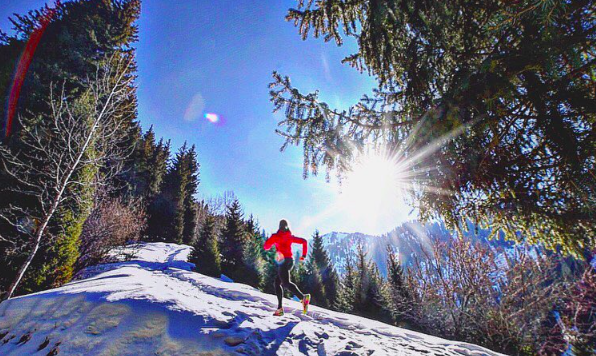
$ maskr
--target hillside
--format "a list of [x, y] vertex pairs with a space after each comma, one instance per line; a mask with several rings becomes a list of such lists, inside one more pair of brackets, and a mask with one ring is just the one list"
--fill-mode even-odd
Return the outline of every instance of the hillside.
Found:
[[313, 307], [309, 316], [301, 315], [299, 302], [286, 301], [287, 315], [281, 318], [272, 316], [276, 301], [275, 296], [262, 293], [246, 285], [226, 282], [189, 271], [193, 266], [185, 261], [191, 247], [176, 244], [154, 243], [139, 246], [135, 260], [97, 266], [86, 271], [76, 280], [60, 288], [16, 298], [0, 304], [0, 355], [50, 354], [67, 355], [93, 354], [118, 355], [181, 355], [208, 354], [293, 355], [298, 354], [337, 355], [498, 355], [479, 346], [446, 340], [410, 331], [362, 318]]

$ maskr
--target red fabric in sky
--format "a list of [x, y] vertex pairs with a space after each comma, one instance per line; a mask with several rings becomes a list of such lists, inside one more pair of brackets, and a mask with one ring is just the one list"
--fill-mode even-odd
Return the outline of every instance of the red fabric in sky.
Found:
[[283, 255], [284, 258], [289, 258], [293, 257], [291, 245], [295, 243], [302, 245], [302, 256], [305, 257], [307, 256], [307, 241], [302, 238], [293, 236], [290, 231], [278, 231], [265, 241], [264, 245], [264, 249], [268, 250], [275, 245], [277, 252]]

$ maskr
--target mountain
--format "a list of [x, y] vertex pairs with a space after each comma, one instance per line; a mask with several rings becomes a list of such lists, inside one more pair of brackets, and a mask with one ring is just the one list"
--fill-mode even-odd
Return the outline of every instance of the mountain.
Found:
[[276, 297], [242, 284], [231, 283], [192, 272], [193, 265], [186, 262], [191, 247], [175, 244], [151, 243], [137, 246], [135, 260], [96, 266], [86, 270], [74, 281], [59, 288], [16, 298], [0, 303], [0, 355], [44, 354], [55, 355], [191, 355], [202, 354], [295, 355], [299, 354], [316, 355], [405, 355], [498, 355], [496, 353], [475, 345], [441, 339], [363, 318], [331, 311], [313, 306], [309, 315], [301, 315], [301, 304], [289, 300], [285, 302], [288, 313], [283, 317], [272, 317], [276, 304]]
[[[387, 245], [391, 246], [393, 251], [398, 254], [402, 265], [408, 266], [415, 256], [421, 256], [424, 252], [429, 250], [431, 240], [447, 241], [453, 238], [454, 234], [441, 223], [432, 223], [424, 224], [414, 221], [402, 224], [386, 234], [379, 236], [368, 235], [360, 233], [333, 232], [323, 235], [323, 242], [335, 267], [340, 274], [344, 273], [346, 261], [348, 256], [356, 257], [358, 246], [361, 244], [369, 259], [377, 264], [382, 275], [386, 276]], [[477, 229], [473, 224], [469, 224], [465, 237], [474, 241], [485, 243], [495, 246], [506, 247], [512, 245], [502, 240], [488, 240], [490, 230]]]

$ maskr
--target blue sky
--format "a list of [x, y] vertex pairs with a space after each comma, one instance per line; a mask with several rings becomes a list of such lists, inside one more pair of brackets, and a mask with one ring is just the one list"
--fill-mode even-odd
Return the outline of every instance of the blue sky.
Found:
[[[303, 91], [320, 89], [322, 98], [334, 106], [343, 107], [355, 102], [374, 87], [374, 80], [341, 63], [341, 59], [357, 50], [354, 41], [348, 41], [341, 47], [313, 38], [302, 41], [295, 27], [284, 19], [287, 9], [296, 6], [295, 0], [160, 1], [144, 0], [139, 24], [141, 40], [136, 44], [139, 74], [139, 119], [144, 130], [153, 125], [157, 135], [171, 140], [174, 151], [185, 141], [196, 145], [201, 167], [199, 197], [210, 197], [231, 189], [239, 198], [247, 214], [253, 213], [267, 231], [275, 230], [279, 219], [283, 217], [289, 219], [297, 235], [309, 236], [316, 228], [324, 233], [332, 231], [383, 233], [412, 217], [399, 201], [392, 212], [365, 224], [361, 219], [347, 216], [340, 210], [332, 208], [337, 202], [339, 192], [337, 184], [327, 184], [321, 176], [302, 180], [302, 150], [293, 146], [281, 154], [279, 149], [284, 140], [274, 133], [282, 114], [273, 114], [267, 86], [273, 69], [291, 77], [293, 84]], [[0, 29], [10, 31], [7, 16], [40, 7], [46, 2], [39, 0], [18, 0], [0, 5]], [[202, 116], [206, 112], [218, 113], [226, 123], [214, 126]]]

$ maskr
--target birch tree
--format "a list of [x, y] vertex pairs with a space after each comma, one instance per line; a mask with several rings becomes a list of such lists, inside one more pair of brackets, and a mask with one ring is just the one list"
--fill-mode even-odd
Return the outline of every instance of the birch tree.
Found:
[[[64, 89], [57, 90], [54, 85], [49, 95], [50, 113], [41, 116], [40, 124], [24, 131], [20, 146], [14, 149], [4, 145], [0, 146], [1, 167], [16, 184], [11, 188], [13, 192], [31, 197], [36, 202], [34, 207], [11, 206], [0, 212], [0, 218], [20, 232], [19, 238], [24, 238], [27, 250], [26, 258], [19, 268], [3, 299], [11, 298], [37, 254], [42, 243], [49, 235], [48, 227], [66, 205], [81, 202], [81, 188], [93, 188], [102, 184], [119, 171], [122, 160], [130, 153], [128, 148], [122, 144], [125, 133], [121, 126], [135, 114], [135, 106], [132, 69], [133, 63], [132, 56], [112, 56], [98, 64], [95, 75], [84, 82], [84, 92], [75, 99], [67, 97]], [[3, 236], [1, 240], [15, 244], [16, 239]], [[95, 175], [94, 179], [79, 179], [90, 172]]]

